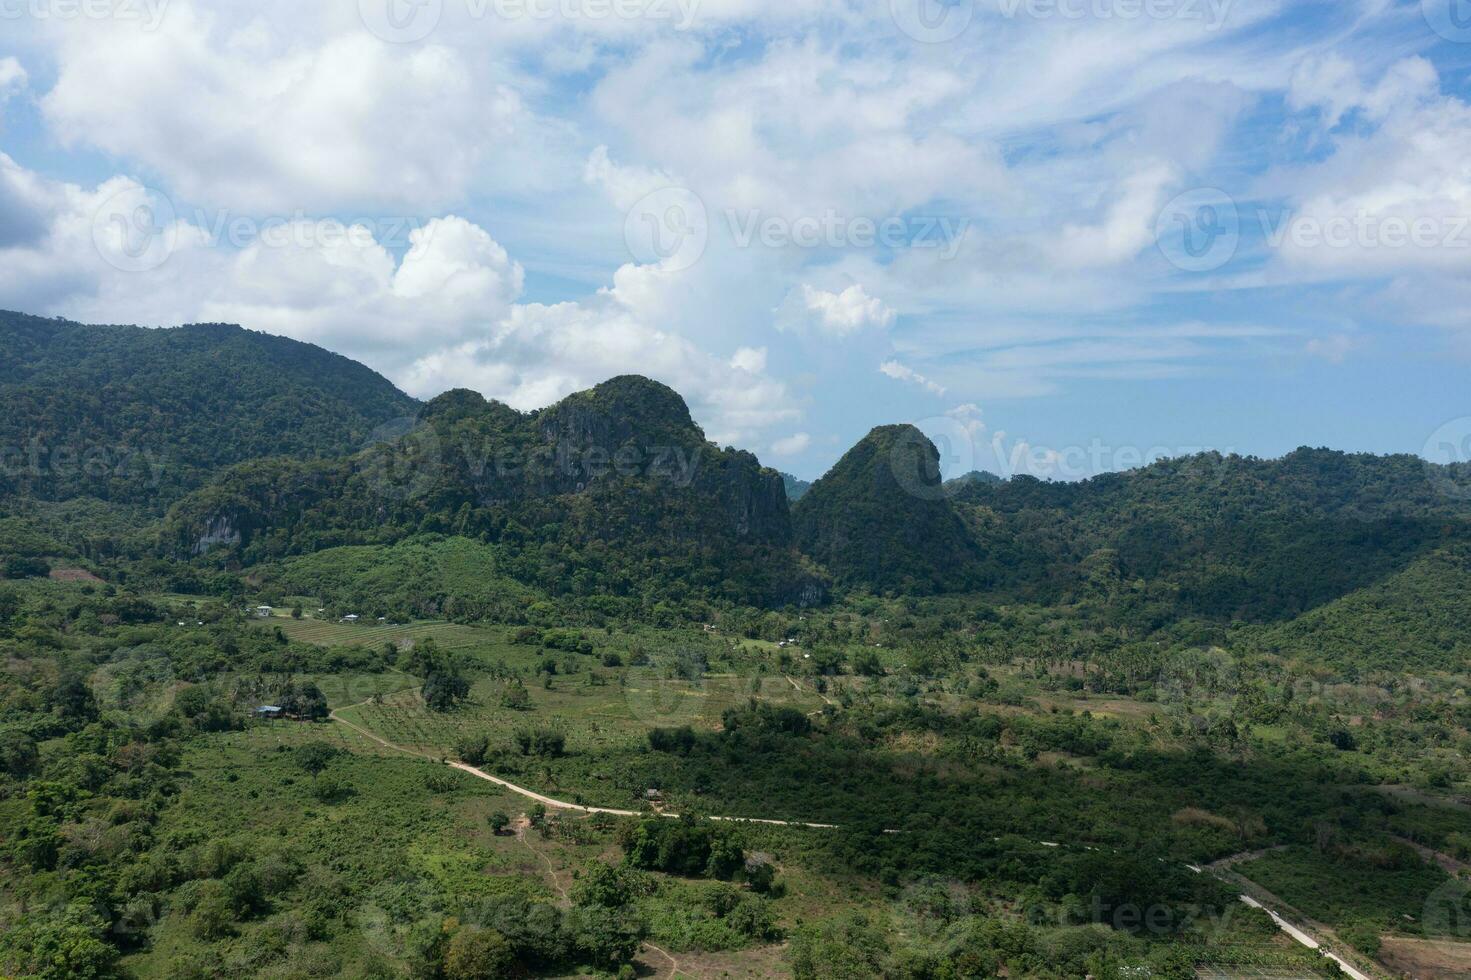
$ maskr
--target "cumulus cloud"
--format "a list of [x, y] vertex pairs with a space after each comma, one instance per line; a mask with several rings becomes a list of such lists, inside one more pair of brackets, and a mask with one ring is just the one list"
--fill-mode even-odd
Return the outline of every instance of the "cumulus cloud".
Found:
[[56, 35], [57, 81], [40, 101], [48, 123], [63, 142], [134, 160], [167, 179], [170, 190], [188, 199], [239, 208], [291, 213], [298, 209], [383, 205], [420, 209], [452, 202], [464, 192], [499, 148], [533, 141], [532, 122], [513, 88], [478, 77], [467, 60], [449, 46], [389, 46], [360, 29], [301, 46], [262, 30], [259, 22], [236, 25], [183, 1], [172, 4], [155, 31], [124, 22], [100, 22]]
[[[84, 187], [44, 178], [0, 157], [0, 296], [6, 305], [109, 322], [226, 319], [311, 340], [365, 359], [422, 395], [461, 382], [528, 408], [622, 370], [650, 372], [685, 393], [714, 437], [767, 444], [803, 427], [802, 407], [864, 388], [879, 362], [900, 405], [954, 392], [957, 401], [1065, 394], [1078, 381], [1128, 382], [1229, 369], [1229, 353], [1252, 354], [1267, 333], [1232, 329], [1229, 301], [1252, 287], [1293, 287], [1324, 320], [1318, 347], [1301, 338], [1269, 348], [1337, 357], [1331, 328], [1371, 310], [1389, 330], [1411, 321], [1465, 327], [1464, 254], [1451, 248], [1276, 247], [1251, 268], [1194, 276], [1169, 267], [1152, 242], [1160, 205], [1186, 189], [1220, 183], [1242, 202], [1270, 201], [1320, 224], [1362, 214], [1379, 223], [1465, 216], [1471, 118], [1416, 50], [1425, 32], [1417, 11], [1381, 2], [1236, 4], [1224, 20], [1005, 17], [983, 2], [970, 29], [947, 45], [911, 44], [898, 34], [888, 5], [743, 0], [701, 5], [684, 30], [635, 18], [472, 18], [464, 4], [445, 4], [442, 24], [420, 44], [388, 45], [364, 29], [355, 4], [172, 2], [156, 32], [110, 21], [71, 31], [18, 22], [26, 65], [0, 59], [0, 92], [34, 88], [47, 142], [155, 183], [177, 203], [168, 263], [133, 274], [118, 229], [93, 220], [110, 199], [154, 200], [133, 176]], [[708, 213], [707, 238], [692, 263], [629, 259], [628, 211], [648, 193], [686, 187]], [[730, 231], [769, 220], [788, 230], [801, 220], [839, 229], [837, 242], [737, 245]], [[897, 218], [917, 240], [944, 220], [967, 231], [942, 249], [915, 242], [853, 244], [852, 229]], [[219, 220], [286, 215], [287, 245], [218, 242]], [[368, 234], [320, 242], [314, 215], [361, 216]], [[55, 167], [23, 157], [44, 173], [86, 171], [58, 158]], [[1263, 319], [1295, 312], [1264, 302]], [[950, 420], [979, 428], [979, 412]]]
[[959, 424], [973, 442], [980, 439], [986, 428], [981, 407], [974, 403], [966, 403], [945, 411], [945, 415]]
[[[1309, 282], [1394, 276], [1386, 292], [1359, 298], [1359, 306], [1374, 304], [1394, 319], [1464, 327], [1464, 308], [1457, 297], [1471, 254], [1471, 174], [1465, 163], [1471, 156], [1471, 106], [1457, 96], [1442, 94], [1435, 68], [1419, 57], [1393, 63], [1374, 84], [1363, 84], [1351, 63], [1331, 58], [1306, 70], [1294, 83], [1293, 97], [1298, 105], [1320, 108], [1329, 152], [1319, 162], [1274, 173], [1263, 184], [1283, 199], [1282, 207], [1262, 215], [1274, 263], [1271, 273], [1285, 281]], [[1347, 353], [1336, 346], [1319, 346], [1312, 354]]]
[[804, 283], [790, 296], [778, 324], [795, 322], [811, 325], [825, 335], [839, 338], [851, 335], [870, 328], [885, 329], [893, 325], [897, 313], [877, 298], [868, 295], [861, 284], [853, 284], [838, 292], [823, 290]]

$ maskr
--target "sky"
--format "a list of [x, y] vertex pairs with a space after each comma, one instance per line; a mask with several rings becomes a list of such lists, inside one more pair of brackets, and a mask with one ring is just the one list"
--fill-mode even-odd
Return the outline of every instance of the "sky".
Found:
[[1068, 480], [1206, 449], [1274, 457], [1301, 445], [1467, 460], [1471, 445], [1471, 0], [296, 0], [0, 0], [0, 307], [97, 323], [229, 322], [318, 344], [365, 362], [419, 398], [463, 386], [529, 411], [620, 373], [645, 373], [679, 390], [709, 437], [804, 478], [816, 478], [874, 425], [912, 421], [935, 439], [949, 476], [977, 468]]

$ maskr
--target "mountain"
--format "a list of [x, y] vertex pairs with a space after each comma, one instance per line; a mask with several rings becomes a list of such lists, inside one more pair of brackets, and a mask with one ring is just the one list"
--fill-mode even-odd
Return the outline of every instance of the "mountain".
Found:
[[1435, 670], [1464, 671], [1471, 658], [1471, 638], [1464, 626], [1471, 618], [1471, 547], [1463, 543], [1433, 551], [1386, 578], [1312, 610], [1288, 622], [1270, 626], [1253, 636], [1254, 645], [1268, 652], [1292, 654], [1342, 668], [1351, 666], [1362, 672], [1375, 671]]
[[783, 472], [781, 474], [787, 498], [792, 503], [799, 501], [812, 486], [811, 482], [802, 480], [790, 474]]
[[[348, 547], [393, 548], [410, 539], [455, 539], [454, 552], [544, 595], [634, 600], [647, 607], [675, 594], [762, 606], [821, 601], [828, 583], [908, 594], [983, 592], [987, 603], [1066, 605], [1098, 624], [1146, 633], [1182, 624], [1289, 624], [1320, 608], [1324, 615], [1262, 642], [1333, 647], [1337, 622], [1366, 619], [1387, 606], [1375, 596], [1424, 594], [1462, 574], [1443, 558], [1471, 538], [1471, 466], [1435, 467], [1413, 456], [1374, 456], [1305, 448], [1275, 460], [1207, 453], [1069, 484], [975, 472], [941, 484], [935, 448], [911, 426], [877, 427], [811, 487], [707, 440], [677, 392], [644, 377], [621, 376], [535, 412], [523, 412], [460, 389], [421, 405], [361, 364], [309, 345], [219, 324], [160, 330], [96, 326], [4, 313], [0, 315], [0, 515], [0, 557], [78, 554], [98, 560], [155, 553], [217, 569], [238, 570]], [[320, 562], [343, 573], [337, 591], [351, 595], [353, 569], [372, 558], [365, 551]], [[460, 603], [472, 600], [469, 574], [454, 579]], [[1381, 616], [1386, 631], [1411, 627]], [[1406, 655], [1435, 659], [1423, 644]]]
[[875, 428], [809, 489], [793, 511], [793, 522], [798, 548], [822, 565], [842, 584], [865, 586], [877, 590], [930, 592], [960, 589], [976, 583], [981, 550], [951, 505], [940, 479], [938, 450], [919, 430], [906, 424]]
[[1276, 460], [1211, 453], [1162, 461], [1138, 470], [1064, 483], [1017, 477], [1001, 483], [971, 482], [954, 494], [955, 506], [991, 552], [1007, 555], [1004, 588], [1010, 595], [1041, 603], [1082, 599], [1132, 603], [1144, 624], [1182, 616], [1253, 622], [1285, 620], [1392, 575], [1430, 551], [1471, 535], [1471, 502], [1445, 488], [1471, 485], [1471, 468], [1436, 468], [1413, 456], [1376, 456], [1303, 448]]
[[502, 549], [502, 565], [552, 593], [621, 595], [677, 588], [759, 604], [816, 601], [823, 586], [792, 547], [791, 520], [781, 478], [748, 453], [720, 448], [706, 440], [678, 393], [646, 378], [625, 375], [535, 412], [522, 413], [469, 391], [451, 391], [427, 403], [416, 426], [354, 455], [315, 461], [268, 459], [238, 465], [177, 504], [164, 524], [164, 546], [177, 556], [210, 555], [214, 560], [248, 564], [343, 545], [385, 544], [423, 533], [465, 536]]
[[345, 454], [357, 448], [383, 423], [418, 412], [417, 403], [367, 367], [312, 345], [222, 324], [205, 324], [166, 329], [87, 325], [0, 311], [0, 405], [0, 448], [12, 462], [0, 469], [0, 496], [19, 495], [48, 501], [90, 496], [118, 503], [162, 506], [200, 485], [223, 467], [270, 454], [306, 458]]
[[994, 484], [1005, 482], [1003, 478], [987, 471], [975, 470], [946, 481], [944, 485], [948, 492], [956, 492], [973, 483]]

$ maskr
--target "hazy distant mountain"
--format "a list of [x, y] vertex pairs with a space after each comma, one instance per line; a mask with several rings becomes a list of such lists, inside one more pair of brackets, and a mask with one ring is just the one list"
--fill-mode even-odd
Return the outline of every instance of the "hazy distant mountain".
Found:
[[812, 486], [812, 482], [803, 480], [782, 471], [781, 475], [788, 500], [793, 503], [801, 499]]
[[1003, 478], [988, 471], [974, 470], [946, 481], [944, 485], [948, 491], [955, 491], [974, 483], [987, 484], [996, 484], [1005, 482]]

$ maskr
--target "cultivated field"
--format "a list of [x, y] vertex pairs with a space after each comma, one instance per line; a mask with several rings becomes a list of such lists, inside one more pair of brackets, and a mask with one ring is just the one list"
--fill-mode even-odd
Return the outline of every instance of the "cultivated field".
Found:
[[310, 618], [296, 619], [279, 615], [269, 619], [251, 620], [261, 628], [280, 628], [291, 640], [323, 646], [380, 646], [388, 642], [402, 647], [430, 637], [443, 649], [464, 649], [500, 641], [503, 635], [498, 631], [443, 622], [425, 622], [397, 625], [382, 623], [348, 623]]

